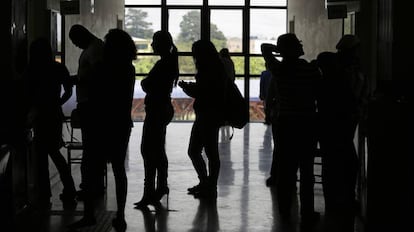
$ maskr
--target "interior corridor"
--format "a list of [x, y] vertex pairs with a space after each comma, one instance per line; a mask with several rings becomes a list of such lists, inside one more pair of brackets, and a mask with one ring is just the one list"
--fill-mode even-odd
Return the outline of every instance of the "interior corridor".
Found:
[[[235, 129], [233, 139], [229, 141], [220, 139], [221, 169], [218, 186], [218, 196], [216, 202], [207, 202], [196, 199], [191, 195], [187, 195], [187, 188], [198, 183], [198, 179], [186, 152], [192, 123], [182, 122], [174, 122], [168, 126], [166, 147], [169, 160], [169, 182], [170, 192], [168, 205], [169, 211], [157, 212], [144, 212], [134, 209], [133, 203], [141, 199], [143, 191], [143, 180], [144, 176], [143, 163], [140, 150], [142, 123], [135, 123], [131, 137], [126, 165], [129, 184], [126, 211], [127, 231], [169, 231], [173, 232], [194, 231], [244, 231], [248, 232], [265, 231], [283, 232], [288, 231], [300, 231], [298, 225], [292, 230], [286, 230], [282, 228], [277, 215], [277, 207], [274, 195], [271, 188], [266, 187], [265, 182], [270, 169], [273, 144], [272, 140], [271, 127], [260, 123], [249, 123], [243, 130]], [[30, 231], [53, 232], [68, 231], [65, 226], [80, 219], [82, 215], [83, 203], [79, 201], [75, 210], [64, 210], [58, 196], [62, 188], [58, 175], [51, 179], [54, 184], [51, 210], [37, 210], [21, 220], [19, 231]], [[98, 225], [86, 228], [78, 231], [95, 231], [104, 232], [115, 231], [110, 225], [116, 209], [115, 190], [112, 170], [108, 166], [108, 188], [97, 214]], [[314, 231], [319, 231], [323, 220], [324, 206], [322, 188], [320, 184], [315, 184], [315, 210], [321, 213], [321, 219]], [[71, 168], [77, 187], [80, 181], [79, 165], [74, 164]], [[167, 207], [167, 200], [165, 196], [162, 200], [163, 205]], [[103, 146], [110, 141], [102, 141]]]

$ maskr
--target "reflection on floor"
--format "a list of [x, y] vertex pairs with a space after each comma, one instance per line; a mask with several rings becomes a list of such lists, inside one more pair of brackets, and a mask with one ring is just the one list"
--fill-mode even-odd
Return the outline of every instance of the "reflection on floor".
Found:
[[[131, 138], [128, 158], [126, 162], [129, 183], [126, 213], [126, 218], [128, 225], [127, 231], [178, 231], [271, 231], [280, 232], [287, 231], [282, 228], [277, 215], [277, 208], [272, 190], [264, 185], [271, 165], [272, 141], [271, 128], [261, 123], [251, 123], [241, 130], [235, 128], [233, 139], [229, 141], [220, 137], [221, 172], [218, 185], [218, 196], [216, 202], [200, 201], [187, 194], [187, 188], [197, 183], [197, 176], [187, 155], [188, 141], [192, 123], [176, 123], [169, 124], [167, 135], [167, 142], [166, 147], [169, 160], [169, 185], [170, 189], [169, 202], [170, 211], [157, 213], [153, 212], [144, 212], [133, 209], [133, 203], [141, 198], [143, 190], [143, 164], [140, 149], [142, 123], [135, 123]], [[54, 232], [67, 231], [65, 226], [80, 218], [83, 207], [82, 201], [78, 203], [77, 208], [73, 211], [64, 211], [58, 197], [62, 187], [59, 181], [54, 186], [52, 212], [39, 212], [34, 219], [26, 220], [23, 227], [30, 226], [31, 231]], [[115, 191], [112, 171], [109, 166], [107, 193], [101, 204], [100, 212], [111, 212], [116, 211]], [[116, 231], [110, 227], [106, 228], [105, 224], [110, 220], [111, 213], [104, 213], [101, 218], [105, 218], [99, 225], [81, 231]], [[315, 184], [315, 193], [316, 211], [323, 213], [323, 201], [321, 185]], [[76, 184], [80, 184], [79, 165], [73, 165], [72, 170]], [[288, 231], [300, 231], [296, 228]], [[166, 204], [165, 198], [162, 204]]]

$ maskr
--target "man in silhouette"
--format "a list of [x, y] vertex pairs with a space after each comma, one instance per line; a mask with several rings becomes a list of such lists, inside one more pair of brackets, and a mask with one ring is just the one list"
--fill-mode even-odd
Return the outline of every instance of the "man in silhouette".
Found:
[[79, 111], [80, 120], [82, 135], [82, 140], [84, 148], [82, 156], [81, 170], [82, 182], [81, 186], [82, 190], [78, 193], [78, 197], [84, 200], [85, 209], [84, 210], [84, 218], [69, 227], [76, 228], [95, 224], [94, 211], [94, 202], [97, 196], [102, 195], [104, 190], [104, 177], [103, 168], [98, 165], [106, 165], [106, 163], [101, 161], [104, 159], [97, 153], [99, 144], [96, 133], [96, 127], [101, 125], [96, 125], [94, 118], [96, 105], [98, 93], [99, 79], [102, 74], [103, 52], [104, 44], [102, 40], [98, 38], [82, 25], [77, 24], [72, 26], [69, 33], [69, 37], [74, 45], [83, 50], [80, 56], [78, 70], [76, 87], [77, 107]]
[[327, 231], [353, 231], [354, 221], [355, 193], [358, 165], [358, 160], [356, 151], [353, 143], [356, 127], [362, 116], [363, 110], [368, 94], [367, 82], [362, 74], [357, 53], [360, 42], [356, 36], [352, 35], [344, 35], [336, 46], [338, 51], [336, 53], [326, 52], [319, 54], [316, 61], [322, 73], [322, 77], [318, 102], [318, 112], [320, 120], [320, 144], [322, 155], [322, 172], [326, 217], [329, 222], [327, 225]]
[[[301, 224], [304, 228], [308, 228], [315, 220], [317, 215], [314, 211], [314, 198], [313, 187], [314, 183], [313, 168], [314, 151], [316, 146], [316, 134], [314, 126], [316, 119], [316, 84], [320, 77], [319, 71], [315, 66], [300, 58], [304, 53], [302, 45], [295, 34], [289, 33], [280, 36], [277, 41], [277, 45], [267, 44], [262, 44], [261, 48], [263, 56], [272, 74], [272, 78], [269, 88], [268, 99], [277, 99], [273, 107], [274, 114], [272, 120], [272, 127], [275, 144], [273, 155], [273, 162], [277, 162], [272, 167], [271, 176], [275, 176], [273, 185], [276, 185], [277, 196], [277, 200], [281, 217], [284, 222], [290, 222], [291, 210], [293, 199], [295, 195], [297, 174], [298, 168], [300, 171], [300, 202]], [[277, 60], [274, 53], [278, 53], [282, 56], [282, 61]]]

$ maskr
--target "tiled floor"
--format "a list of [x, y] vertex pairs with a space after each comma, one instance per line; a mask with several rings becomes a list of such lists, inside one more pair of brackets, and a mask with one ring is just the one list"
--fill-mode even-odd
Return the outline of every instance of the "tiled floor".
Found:
[[[187, 155], [187, 147], [192, 123], [178, 122], [169, 124], [167, 135], [167, 142], [166, 147], [169, 160], [169, 185], [170, 189], [169, 204], [170, 212], [158, 213], [144, 213], [133, 208], [133, 202], [140, 200], [143, 190], [143, 163], [139, 148], [141, 139], [142, 123], [136, 123], [132, 133], [129, 149], [129, 155], [126, 163], [129, 181], [126, 214], [126, 218], [128, 225], [128, 231], [169, 231], [173, 232], [192, 231], [268, 231], [283, 232], [277, 214], [275, 199], [271, 189], [264, 185], [270, 169], [272, 149], [272, 141], [271, 128], [261, 123], [250, 123], [243, 130], [235, 129], [232, 141], [220, 141], [221, 169], [218, 190], [218, 197], [216, 203], [200, 201], [187, 194], [187, 188], [198, 182], [196, 174]], [[39, 213], [34, 220], [26, 221], [27, 225], [36, 224], [32, 228], [42, 228], [38, 231], [47, 232], [54, 232], [67, 231], [66, 225], [80, 218], [83, 205], [79, 202], [75, 211], [63, 211], [62, 205], [58, 198], [62, 186], [58, 181], [53, 188], [53, 200], [52, 211]], [[108, 212], [116, 211], [115, 191], [112, 171], [109, 166], [107, 193], [101, 205], [101, 212]], [[320, 184], [315, 184], [316, 211], [323, 213], [323, 198]], [[80, 184], [79, 165], [74, 165], [72, 169], [76, 184]], [[102, 225], [100, 231], [115, 231], [111, 228], [107, 230]], [[86, 228], [90, 231], [98, 231], [93, 228]], [[108, 213], [101, 217], [108, 217]], [[162, 204], [166, 204], [165, 198]]]

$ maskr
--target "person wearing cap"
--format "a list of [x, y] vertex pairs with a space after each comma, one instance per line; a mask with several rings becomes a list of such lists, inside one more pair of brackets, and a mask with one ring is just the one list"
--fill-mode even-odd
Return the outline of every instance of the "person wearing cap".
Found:
[[353, 231], [355, 203], [355, 191], [358, 168], [358, 159], [354, 143], [354, 137], [356, 128], [363, 115], [363, 109], [368, 95], [368, 90], [366, 80], [362, 74], [358, 56], [358, 49], [361, 43], [356, 35], [344, 35], [339, 41], [336, 46], [337, 52], [322, 52], [317, 57], [316, 62], [322, 73], [322, 78], [318, 100], [319, 129], [320, 133], [319, 141], [322, 157], [322, 175], [326, 217], [330, 223], [326, 225], [326, 231]]
[[[311, 227], [318, 217], [318, 215], [314, 210], [314, 194], [313, 190], [314, 184], [313, 167], [314, 153], [316, 146], [316, 130], [315, 126], [316, 118], [316, 88], [317, 84], [320, 79], [320, 73], [316, 66], [299, 57], [304, 55], [303, 47], [300, 40], [292, 32], [278, 36], [277, 45], [267, 44], [261, 44], [262, 54], [272, 74], [272, 78], [270, 83], [267, 102], [273, 102], [269, 100], [274, 98], [275, 104], [272, 106], [275, 113], [272, 118], [272, 126], [274, 142], [273, 161], [271, 172], [271, 177], [267, 180], [267, 185], [276, 186], [277, 200], [282, 221], [290, 222], [292, 203], [296, 192], [297, 171], [300, 170], [300, 204], [301, 226], [307, 228]], [[278, 61], [275, 56], [275, 53], [282, 57], [282, 61]]]

